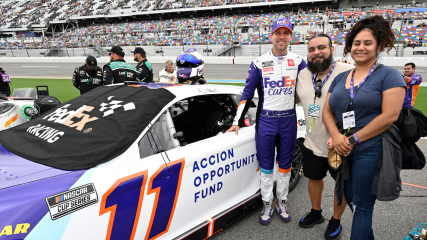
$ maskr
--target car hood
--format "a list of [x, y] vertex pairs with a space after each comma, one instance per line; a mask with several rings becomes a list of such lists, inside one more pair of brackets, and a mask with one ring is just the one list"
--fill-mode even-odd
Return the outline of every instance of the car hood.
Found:
[[76, 171], [67, 171], [54, 168], [50, 167], [30, 161], [12, 153], [5, 148], [0, 143], [0, 189], [2, 189], [18, 185], [43, 179], [49, 178], [60, 175], [71, 173]]

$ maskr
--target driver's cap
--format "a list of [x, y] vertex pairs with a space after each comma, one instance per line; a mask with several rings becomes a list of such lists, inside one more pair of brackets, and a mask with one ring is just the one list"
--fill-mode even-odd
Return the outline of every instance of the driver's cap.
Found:
[[278, 29], [280, 28], [284, 28], [288, 29], [291, 33], [293, 33], [292, 26], [292, 22], [290, 20], [283, 18], [279, 19], [278, 19], [273, 23], [272, 34]]

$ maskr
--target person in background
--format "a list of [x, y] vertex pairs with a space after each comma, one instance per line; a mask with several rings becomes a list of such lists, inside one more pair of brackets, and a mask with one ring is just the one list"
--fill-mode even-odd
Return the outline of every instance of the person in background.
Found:
[[79, 90], [81, 95], [98, 87], [103, 85], [103, 76], [102, 69], [97, 66], [97, 62], [96, 58], [92, 56], [88, 56], [85, 62], [85, 64], [75, 69], [73, 74], [72, 81], [73, 85]]
[[176, 71], [174, 70], [174, 66], [173, 61], [169, 60], [166, 61], [165, 69], [162, 69], [159, 73], [159, 82], [166, 83], [176, 83], [177, 77]]
[[353, 214], [352, 230], [350, 240], [368, 240], [375, 239], [372, 227], [373, 209], [376, 200], [389, 201], [396, 199], [400, 195], [401, 186], [399, 162], [402, 158], [392, 146], [399, 146], [400, 142], [394, 133], [398, 135], [392, 125], [398, 118], [401, 111], [405, 95], [406, 85], [401, 74], [395, 69], [378, 63], [377, 59], [380, 52], [394, 48], [395, 37], [389, 22], [381, 16], [374, 16], [358, 21], [346, 36], [344, 51], [344, 56], [350, 53], [355, 62], [355, 69], [344, 72], [336, 76], [329, 89], [323, 112], [323, 120], [331, 136], [330, 147], [341, 156], [345, 156], [338, 172], [335, 189], [337, 196], [338, 205], [341, 205], [343, 192]]
[[139, 78], [141, 82], [153, 82], [153, 69], [151, 63], [147, 60], [146, 55], [146, 53], [144, 49], [140, 47], [136, 47], [134, 51], [131, 52], [134, 54], [134, 61], [138, 62], [136, 68], [138, 72], [138, 78]]
[[0, 96], [5, 95], [3, 96], [10, 97], [11, 93], [10, 87], [9, 84], [11, 83], [9, 75], [5, 73], [5, 69], [0, 67], [0, 73], [1, 77], [0, 82]]
[[[334, 78], [339, 74], [354, 68], [352, 65], [334, 61], [333, 59], [334, 47], [330, 38], [328, 35], [321, 33], [315, 35], [309, 40], [308, 45], [307, 68], [301, 71], [298, 76], [297, 93], [298, 98], [302, 103], [304, 111], [305, 119], [309, 123], [306, 128], [306, 136], [302, 150], [304, 171], [304, 175], [308, 178], [308, 189], [312, 205], [312, 209], [299, 221], [299, 226], [305, 228], [310, 228], [325, 221], [322, 214], [321, 199], [324, 186], [324, 179], [328, 171], [335, 181], [337, 172], [330, 167], [328, 163], [328, 148], [325, 143], [330, 137], [329, 133], [322, 119], [322, 112], [326, 99], [329, 87]], [[342, 230], [342, 226], [340, 220], [346, 206], [345, 198], [343, 201], [345, 203], [337, 207], [336, 196], [334, 193], [334, 213], [330, 220], [325, 232], [324, 236], [327, 240], [334, 239], [338, 239]]]
[[417, 94], [418, 90], [419, 87], [422, 82], [422, 77], [414, 72], [416, 67], [414, 63], [406, 63], [404, 69], [404, 73], [403, 77], [406, 83], [407, 89], [406, 95], [404, 100], [403, 107], [414, 107]]
[[125, 54], [123, 50], [120, 46], [114, 46], [108, 51], [110, 56], [110, 63], [104, 65], [103, 69], [104, 77], [103, 76], [104, 85], [119, 83], [123, 83], [126, 81], [140, 81], [138, 77], [138, 73], [136, 69], [131, 65], [124, 60]]

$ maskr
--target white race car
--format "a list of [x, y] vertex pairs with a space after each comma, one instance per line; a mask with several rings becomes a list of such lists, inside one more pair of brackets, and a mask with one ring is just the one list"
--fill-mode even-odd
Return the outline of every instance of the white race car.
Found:
[[[33, 120], [0, 132], [0, 240], [13, 239], [131, 239], [203, 239], [213, 235], [262, 205], [260, 194], [260, 177], [255, 144], [254, 115], [258, 102], [253, 102], [245, 121], [248, 126], [240, 129], [238, 137], [233, 133], [223, 134], [231, 125], [243, 88], [235, 86], [205, 85], [180, 85], [136, 83], [128, 83], [101, 87], [61, 105]], [[305, 123], [302, 108], [298, 106], [298, 139], [292, 169], [291, 188], [295, 187], [302, 172], [300, 147], [305, 135]]]

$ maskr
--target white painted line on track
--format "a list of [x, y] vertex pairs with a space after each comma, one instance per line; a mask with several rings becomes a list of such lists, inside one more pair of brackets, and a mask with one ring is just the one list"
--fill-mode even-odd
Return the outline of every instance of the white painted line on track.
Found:
[[34, 68], [45, 68], [56, 67], [60, 67], [58, 66], [22, 66], [24, 68], [25, 67], [29, 68], [27, 67]]

